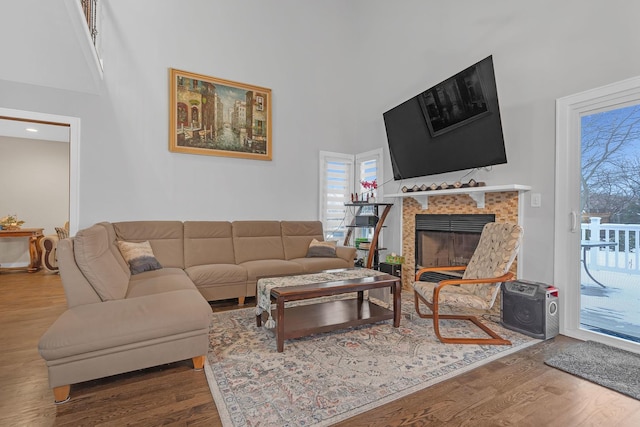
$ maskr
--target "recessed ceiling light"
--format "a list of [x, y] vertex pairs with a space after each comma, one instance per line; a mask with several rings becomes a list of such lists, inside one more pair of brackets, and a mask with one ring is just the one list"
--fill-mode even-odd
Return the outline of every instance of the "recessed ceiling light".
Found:
[[26, 128], [26, 131], [31, 132], [38, 132], [38, 129], [32, 128]]

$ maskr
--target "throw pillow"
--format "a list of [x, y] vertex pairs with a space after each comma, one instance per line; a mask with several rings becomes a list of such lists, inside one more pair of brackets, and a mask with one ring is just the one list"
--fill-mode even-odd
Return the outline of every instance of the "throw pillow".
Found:
[[61, 240], [69, 237], [69, 233], [68, 229], [60, 227], [55, 227], [55, 230], [57, 234], [59, 240]]
[[318, 241], [317, 239], [313, 239], [310, 245], [307, 253], [307, 257], [337, 257], [336, 252], [336, 241]]
[[129, 265], [132, 275], [138, 274], [147, 271], [157, 270], [162, 268], [162, 266], [155, 257], [150, 244], [149, 241], [139, 242], [140, 243], [121, 241], [117, 241], [118, 247], [124, 259]]

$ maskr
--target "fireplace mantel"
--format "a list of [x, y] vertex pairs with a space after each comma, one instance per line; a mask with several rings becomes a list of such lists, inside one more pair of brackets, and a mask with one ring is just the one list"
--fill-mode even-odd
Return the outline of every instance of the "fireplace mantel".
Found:
[[391, 194], [385, 194], [384, 198], [400, 198], [411, 197], [417, 200], [422, 205], [423, 209], [428, 210], [428, 198], [445, 195], [460, 194], [466, 194], [474, 200], [478, 208], [485, 208], [485, 193], [494, 192], [519, 191], [519, 195], [525, 192], [531, 190], [530, 186], [515, 184], [506, 184], [508, 185], [484, 186], [460, 188], [453, 188], [438, 190], [434, 190], [411, 192]]

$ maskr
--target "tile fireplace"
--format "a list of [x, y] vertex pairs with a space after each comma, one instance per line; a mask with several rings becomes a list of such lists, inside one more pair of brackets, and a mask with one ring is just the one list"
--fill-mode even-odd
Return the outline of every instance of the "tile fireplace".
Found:
[[[449, 249], [437, 249], [442, 243], [434, 243], [422, 237], [419, 246], [416, 225], [420, 226], [425, 217], [432, 217], [436, 219], [443, 216], [460, 215], [471, 216], [480, 218], [486, 216], [497, 222], [508, 222], [519, 223], [520, 195], [520, 190], [514, 191], [487, 192], [484, 197], [484, 202], [481, 207], [468, 194], [447, 194], [441, 195], [433, 194], [429, 196], [428, 209], [425, 209], [423, 204], [409, 195], [403, 195], [402, 210], [402, 253], [405, 259], [402, 270], [403, 288], [410, 291], [416, 270], [417, 250], [424, 252], [423, 246], [436, 246], [437, 262], [466, 264], [464, 258], [471, 256], [454, 253], [453, 259], [443, 260], [445, 251], [449, 258]], [[461, 244], [466, 247], [475, 249], [479, 238], [479, 234], [475, 239], [471, 236], [466, 236]], [[474, 228], [480, 232], [483, 225], [465, 223], [461, 226]], [[512, 267], [512, 271], [517, 271], [517, 258]]]

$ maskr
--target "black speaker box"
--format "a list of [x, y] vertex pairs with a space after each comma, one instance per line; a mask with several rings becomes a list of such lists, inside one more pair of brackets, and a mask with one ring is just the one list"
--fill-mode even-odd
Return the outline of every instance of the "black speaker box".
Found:
[[501, 304], [501, 324], [507, 328], [538, 339], [549, 339], [555, 337], [559, 332], [558, 291], [555, 287], [536, 282], [520, 280], [502, 283]]
[[373, 215], [357, 215], [355, 218], [355, 225], [361, 227], [375, 227], [378, 221], [378, 217]]

